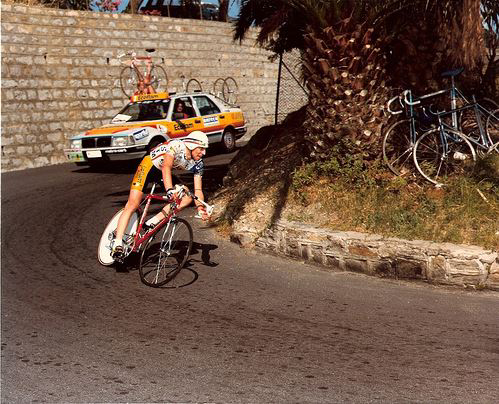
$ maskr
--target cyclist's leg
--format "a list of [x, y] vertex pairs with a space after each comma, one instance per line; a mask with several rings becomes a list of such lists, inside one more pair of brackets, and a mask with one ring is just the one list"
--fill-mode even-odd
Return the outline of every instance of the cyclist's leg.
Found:
[[131, 189], [129, 195], [128, 200], [118, 222], [116, 233], [116, 239], [115, 246], [122, 245], [122, 240], [125, 230], [132, 215], [137, 209], [142, 199], [143, 193], [144, 192], [133, 189]]
[[142, 160], [137, 169], [133, 179], [129, 195], [128, 200], [121, 216], [118, 222], [116, 233], [116, 239], [115, 246], [122, 246], [122, 239], [131, 216], [137, 209], [143, 197], [143, 188], [147, 185], [149, 174], [153, 165], [150, 156], [146, 156]]

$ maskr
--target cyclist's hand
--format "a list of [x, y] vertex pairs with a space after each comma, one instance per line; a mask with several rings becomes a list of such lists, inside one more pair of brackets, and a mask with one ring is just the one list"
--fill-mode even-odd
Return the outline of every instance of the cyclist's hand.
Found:
[[198, 211], [198, 213], [197, 217], [200, 217], [203, 221], [207, 221], [211, 218], [211, 214], [209, 214], [204, 206], [201, 205], [197, 207]]

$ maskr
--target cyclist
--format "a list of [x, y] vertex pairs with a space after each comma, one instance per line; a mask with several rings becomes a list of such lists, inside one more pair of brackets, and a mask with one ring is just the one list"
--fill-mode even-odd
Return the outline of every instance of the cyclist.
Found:
[[[204, 195], [202, 189], [202, 178], [204, 170], [204, 163], [202, 159], [208, 147], [208, 140], [207, 135], [200, 131], [194, 131], [182, 139], [173, 139], [159, 145], [143, 158], [137, 169], [133, 179], [128, 200], [118, 222], [115, 241], [112, 256], [116, 259], [122, 258], [124, 251], [122, 238], [131, 216], [138, 207], [142, 199], [144, 189], [152, 177], [159, 175], [157, 169], [161, 171], [164, 186], [166, 190], [166, 194], [170, 199], [174, 193], [172, 177], [172, 169], [181, 168], [192, 172], [194, 176], [194, 193], [200, 200], [204, 201]], [[162, 220], [163, 216], [167, 216], [169, 212], [169, 203], [159, 213], [145, 223], [148, 228], [152, 228]], [[209, 218], [203, 205], [196, 201], [198, 212], [197, 217], [205, 220]], [[191, 204], [193, 198], [185, 194], [178, 209], [182, 209]]]

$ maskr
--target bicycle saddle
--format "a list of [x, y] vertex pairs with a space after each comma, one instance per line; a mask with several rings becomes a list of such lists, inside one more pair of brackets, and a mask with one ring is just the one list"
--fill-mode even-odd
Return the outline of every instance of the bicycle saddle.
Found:
[[149, 48], [144, 50], [149, 53], [155, 52], [155, 49], [153, 48]]
[[460, 68], [458, 68], [444, 72], [440, 75], [443, 77], [453, 77], [457, 76], [463, 72], [464, 70], [464, 68], [462, 67]]

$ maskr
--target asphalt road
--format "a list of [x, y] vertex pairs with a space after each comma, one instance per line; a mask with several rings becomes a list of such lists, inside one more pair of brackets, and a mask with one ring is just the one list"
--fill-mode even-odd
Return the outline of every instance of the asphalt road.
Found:
[[[185, 287], [153, 289], [141, 284], [137, 271], [120, 272], [98, 265], [96, 248], [102, 229], [114, 212], [125, 203], [133, 169], [114, 168], [112, 172], [101, 172], [64, 165], [3, 174], [1, 223], [2, 245], [2, 333], [1, 402], [171, 402], [278, 403], [359, 402], [497, 402], [499, 395], [499, 296], [494, 293], [443, 289], [421, 284], [382, 280], [361, 275], [324, 270], [297, 262], [243, 249], [218, 237], [212, 230], [195, 225], [195, 251], [183, 273]], [[218, 186], [224, 170], [223, 157], [209, 159], [209, 190]]]

